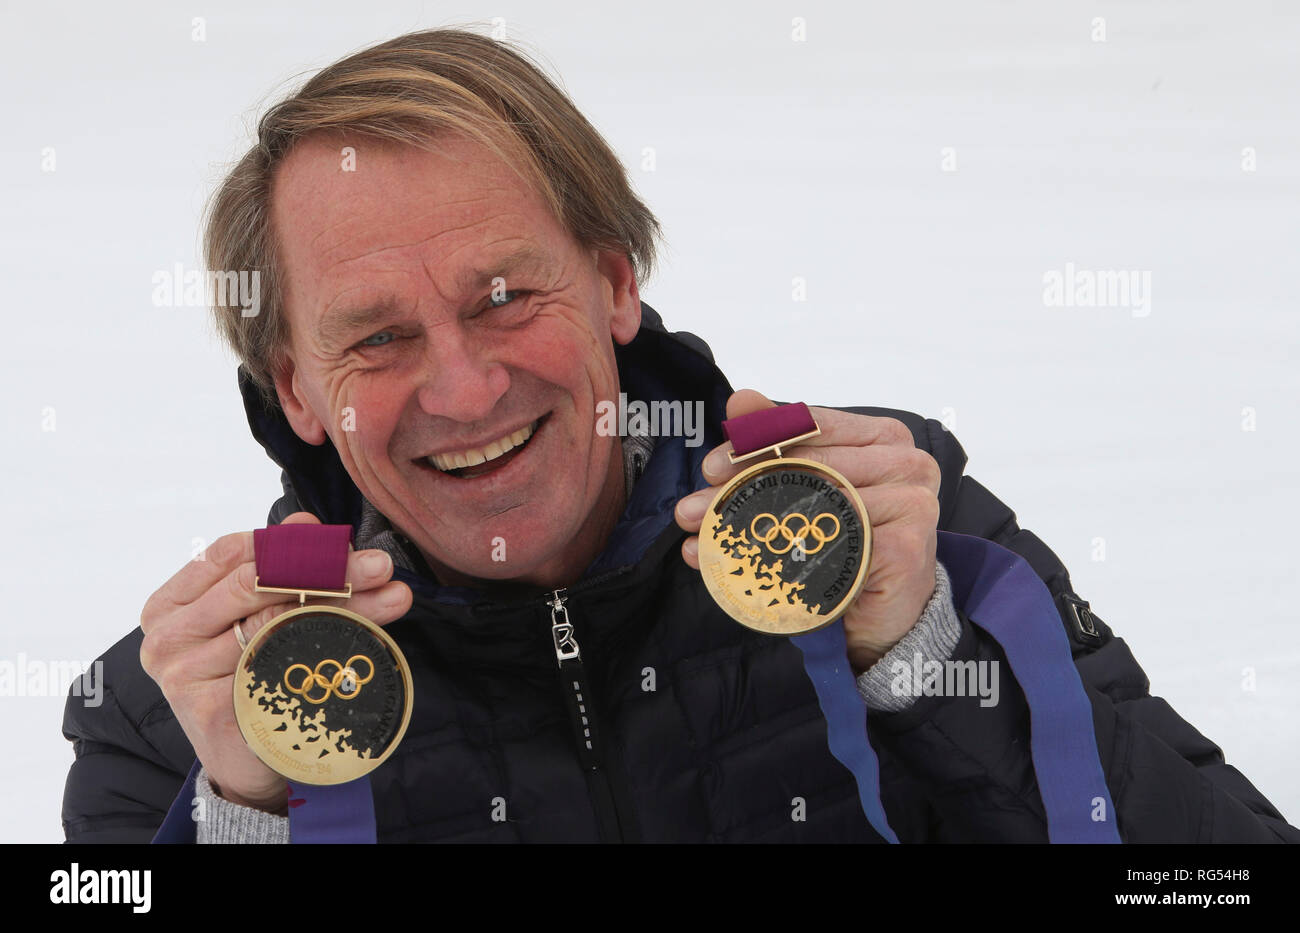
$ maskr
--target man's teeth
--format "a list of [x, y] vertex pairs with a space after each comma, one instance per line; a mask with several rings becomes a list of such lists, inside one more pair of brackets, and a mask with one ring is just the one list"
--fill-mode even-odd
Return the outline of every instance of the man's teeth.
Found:
[[449, 453], [432, 455], [425, 459], [429, 464], [442, 471], [448, 471], [478, 465], [492, 460], [525, 443], [536, 429], [537, 421], [510, 434], [492, 442], [484, 447]]

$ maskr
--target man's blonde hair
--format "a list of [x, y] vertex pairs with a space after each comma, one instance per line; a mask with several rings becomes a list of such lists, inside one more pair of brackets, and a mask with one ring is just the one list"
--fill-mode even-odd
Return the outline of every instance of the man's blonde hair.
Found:
[[208, 270], [260, 272], [260, 313], [249, 318], [235, 301], [218, 297], [214, 310], [219, 330], [268, 400], [274, 399], [273, 373], [289, 338], [270, 202], [274, 174], [296, 142], [318, 131], [333, 131], [429, 148], [441, 132], [464, 135], [490, 148], [542, 197], [558, 221], [583, 248], [615, 249], [628, 256], [639, 283], [652, 274], [660, 223], [633, 192], [623, 166], [609, 146], [560, 89], [525, 54], [498, 41], [462, 29], [438, 29], [411, 33], [350, 55], [319, 72], [290, 97], [272, 106], [259, 122], [257, 142], [232, 169], [209, 202], [204, 241], [205, 260]]

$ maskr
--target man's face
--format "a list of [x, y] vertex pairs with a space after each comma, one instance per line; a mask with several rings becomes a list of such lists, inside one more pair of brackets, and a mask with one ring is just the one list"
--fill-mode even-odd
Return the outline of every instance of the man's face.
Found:
[[[626, 344], [639, 328], [641, 305], [626, 256], [581, 248], [553, 218], [537, 195], [488, 149], [461, 137], [448, 137], [432, 152], [391, 144], [321, 136], [303, 140], [276, 176], [271, 209], [286, 277], [285, 302], [290, 331], [289, 362], [277, 373], [276, 388], [295, 433], [311, 444], [331, 439], [360, 492], [419, 547], [445, 582], [469, 582], [464, 578], [515, 579], [550, 586], [570, 582], [600, 550], [624, 503], [619, 438], [599, 436], [594, 430], [597, 402], [618, 398], [618, 379], [611, 338]], [[355, 147], [355, 171], [341, 171], [343, 145]]]

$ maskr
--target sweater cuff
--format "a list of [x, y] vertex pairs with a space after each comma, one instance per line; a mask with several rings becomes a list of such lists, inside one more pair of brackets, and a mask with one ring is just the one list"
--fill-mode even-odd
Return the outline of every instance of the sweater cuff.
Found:
[[917, 663], [949, 660], [962, 632], [962, 623], [954, 605], [949, 577], [942, 563], [936, 560], [936, 587], [916, 624], [889, 652], [857, 678], [858, 689], [869, 710], [881, 712], [899, 712], [912, 706], [918, 698], [912, 695], [913, 677], [895, 677], [891, 672], [895, 664], [902, 663], [910, 672]]
[[290, 843], [288, 818], [257, 809], [241, 806], [218, 796], [213, 790], [205, 770], [201, 768], [196, 780], [196, 798], [203, 801], [202, 810], [203, 818], [197, 820], [195, 841], [199, 844], [228, 844], [232, 843], [285, 844]]

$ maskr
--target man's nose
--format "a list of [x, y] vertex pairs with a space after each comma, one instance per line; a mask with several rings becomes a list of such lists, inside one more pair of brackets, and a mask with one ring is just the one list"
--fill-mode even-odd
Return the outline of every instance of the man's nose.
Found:
[[422, 413], [469, 423], [487, 418], [509, 387], [510, 379], [506, 368], [496, 360], [490, 343], [467, 333], [458, 323], [434, 329], [428, 336], [422, 378], [417, 396]]

